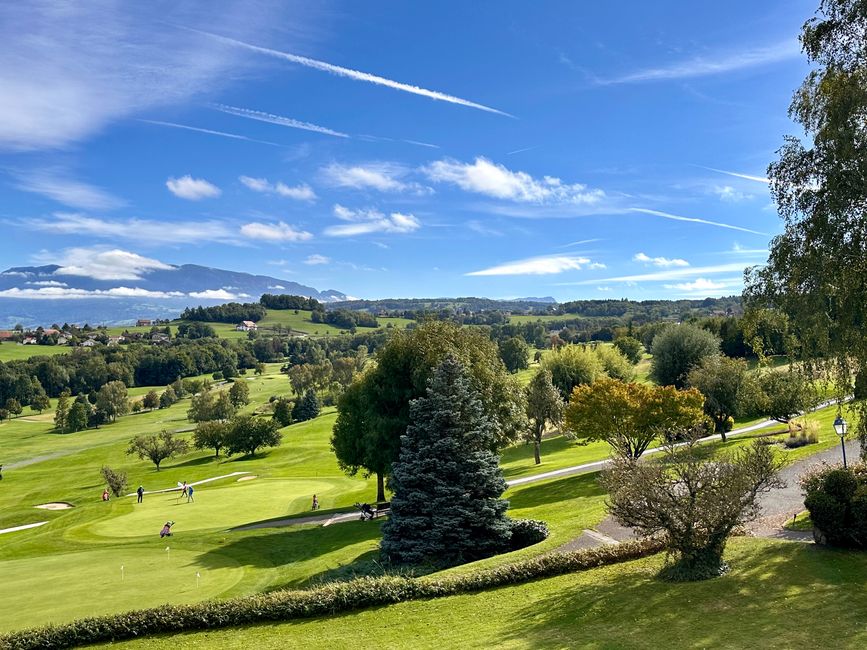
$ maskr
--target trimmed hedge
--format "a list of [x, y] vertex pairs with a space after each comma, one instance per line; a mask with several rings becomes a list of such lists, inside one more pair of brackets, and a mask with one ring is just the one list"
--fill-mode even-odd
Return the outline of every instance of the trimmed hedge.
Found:
[[530, 519], [512, 519], [510, 522], [511, 533], [510, 544], [510, 551], [518, 550], [544, 541], [549, 535], [549, 528], [546, 522], [540, 520]]
[[224, 600], [214, 600], [188, 605], [168, 605], [103, 617], [80, 619], [68, 624], [31, 629], [0, 636], [0, 649], [9, 650], [50, 649], [129, 639], [164, 633], [176, 633], [321, 616], [414, 600], [442, 597], [485, 590], [641, 558], [660, 552], [664, 547], [663, 541], [653, 538], [565, 553], [554, 553], [504, 566], [456, 576], [417, 578], [390, 576], [335, 582], [307, 590], [285, 590]]

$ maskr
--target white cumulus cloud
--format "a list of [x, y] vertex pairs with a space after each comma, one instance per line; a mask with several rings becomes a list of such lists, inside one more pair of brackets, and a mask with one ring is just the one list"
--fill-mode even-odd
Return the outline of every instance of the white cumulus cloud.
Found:
[[421, 227], [421, 223], [414, 215], [394, 212], [387, 215], [375, 209], [369, 209], [353, 210], [338, 204], [334, 206], [334, 215], [347, 223], [329, 226], [325, 230], [326, 235], [339, 237], [346, 236], [354, 236], [375, 233], [384, 233], [403, 234], [413, 232]]
[[466, 191], [480, 194], [496, 198], [526, 203], [549, 204], [595, 204], [605, 198], [605, 193], [600, 189], [592, 189], [581, 183], [567, 184], [557, 177], [545, 176], [540, 179], [522, 171], [512, 171], [483, 157], [477, 157], [473, 163], [466, 163], [451, 159], [445, 159], [433, 162], [420, 170], [432, 181], [450, 183]]
[[517, 275], [546, 275], [563, 273], [567, 271], [580, 270], [591, 264], [591, 260], [585, 257], [566, 255], [552, 255], [528, 258], [505, 263], [477, 271], [467, 273], [468, 276], [494, 276]]
[[641, 251], [633, 256], [633, 261], [640, 262], [663, 268], [681, 267], [685, 267], [689, 266], [689, 262], [680, 258], [651, 257], [642, 252]]
[[321, 169], [320, 173], [324, 181], [332, 186], [356, 189], [371, 189], [383, 192], [399, 192], [410, 191], [422, 193], [430, 189], [413, 182], [407, 182], [403, 180], [409, 171], [406, 167], [398, 164], [386, 162], [375, 162], [356, 165], [348, 165], [333, 163]]
[[59, 256], [44, 252], [37, 258], [44, 262], [52, 262], [60, 266], [55, 272], [56, 275], [69, 275], [87, 277], [99, 280], [129, 280], [140, 279], [145, 274], [154, 270], [173, 270], [175, 267], [155, 259], [145, 257], [138, 254], [120, 249], [108, 249], [100, 247], [78, 247], [66, 249]]
[[315, 201], [317, 197], [315, 193], [311, 187], [305, 183], [301, 183], [296, 186], [289, 186], [281, 182], [272, 183], [264, 178], [256, 178], [245, 176], [239, 176], [240, 182], [250, 189], [259, 193], [274, 194], [287, 198], [305, 201]]
[[261, 240], [276, 242], [297, 242], [309, 240], [313, 237], [312, 233], [299, 229], [281, 221], [276, 223], [251, 222], [241, 226], [240, 233], [247, 238]]
[[166, 182], [166, 186], [174, 195], [187, 200], [197, 201], [206, 198], [214, 198], [220, 196], [221, 190], [216, 186], [204, 179], [196, 179], [189, 175], [178, 178], [169, 178]]

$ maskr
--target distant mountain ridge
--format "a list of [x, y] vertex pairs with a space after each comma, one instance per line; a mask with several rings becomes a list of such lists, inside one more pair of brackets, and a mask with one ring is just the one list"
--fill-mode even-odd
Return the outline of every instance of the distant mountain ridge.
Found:
[[296, 282], [269, 276], [189, 264], [152, 269], [131, 274], [134, 278], [106, 279], [68, 272], [56, 264], [13, 268], [0, 272], [0, 328], [8, 328], [17, 323], [27, 326], [66, 322], [100, 324], [126, 324], [141, 318], [175, 318], [186, 306], [209, 305], [232, 301], [256, 302], [263, 293], [303, 295], [327, 303], [347, 300], [347, 295], [333, 289], [322, 291]]

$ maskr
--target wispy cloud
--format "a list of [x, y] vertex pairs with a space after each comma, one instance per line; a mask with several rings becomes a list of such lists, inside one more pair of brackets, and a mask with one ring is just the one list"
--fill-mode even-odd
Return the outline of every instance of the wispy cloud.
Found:
[[334, 206], [334, 213], [336, 217], [348, 223], [329, 226], [324, 231], [326, 235], [338, 237], [353, 236], [376, 233], [406, 234], [421, 228], [421, 223], [414, 215], [395, 212], [386, 215], [378, 210], [372, 209], [353, 210], [338, 204]]
[[215, 198], [221, 196], [221, 190], [216, 186], [204, 179], [198, 179], [194, 178], [190, 175], [186, 175], [177, 179], [172, 177], [167, 179], [166, 186], [172, 194], [180, 198], [193, 201], [197, 201], [207, 198]]
[[540, 147], [542, 145], [535, 145], [530, 147], [520, 148], [512, 151], [506, 152], [505, 156], [506, 155], [513, 155], [533, 150]]
[[745, 266], [741, 263], [730, 263], [726, 264], [700, 267], [680, 268], [648, 273], [613, 277], [564, 283], [560, 286], [585, 285], [604, 283], [625, 282], [623, 283], [638, 282], [676, 280], [678, 279], [737, 272], [743, 272]]
[[689, 292], [712, 291], [726, 288], [729, 284], [725, 282], [715, 281], [701, 277], [691, 282], [688, 282], [663, 285], [667, 289], [675, 289]]
[[329, 257], [319, 254], [311, 254], [304, 260], [304, 264], [311, 265], [324, 265], [329, 263], [332, 261]]
[[237, 243], [237, 231], [224, 222], [203, 220], [191, 221], [176, 220], [168, 221], [141, 219], [136, 218], [112, 220], [89, 216], [84, 214], [59, 212], [46, 219], [30, 219], [19, 222], [19, 226], [51, 233], [114, 240], [131, 240], [137, 242], [152, 244], [168, 244], [195, 243], [209, 241], [228, 243]]
[[414, 85], [400, 82], [376, 75], [332, 64], [322, 61], [294, 54], [254, 45], [238, 40], [214, 34], [209, 35], [224, 42], [256, 52], [342, 77], [374, 84], [440, 101], [463, 106], [510, 117], [515, 117], [507, 113], [495, 108], [441, 92], [430, 90]]
[[743, 192], [729, 185], [723, 186], [715, 186], [712, 190], [713, 193], [719, 197], [721, 201], [735, 203], [740, 202], [754, 198], [755, 197], [751, 194]]
[[767, 47], [713, 55], [709, 57], [698, 57], [658, 67], [645, 68], [608, 79], [597, 79], [597, 83], [603, 85], [675, 80], [715, 75], [768, 65], [800, 57], [800, 48], [797, 40], [791, 39]]
[[40, 300], [53, 300], [103, 298], [144, 298], [157, 299], [178, 298], [186, 296], [183, 292], [169, 291], [171, 292], [149, 290], [137, 287], [129, 287], [123, 286], [106, 289], [89, 290], [76, 288], [51, 286], [37, 289], [15, 287], [0, 291], [0, 298], [6, 298]]
[[312, 233], [299, 229], [281, 221], [276, 223], [269, 223], [253, 222], [245, 224], [240, 228], [240, 233], [247, 238], [275, 242], [298, 242], [310, 240], [313, 236]]
[[549, 255], [529, 258], [508, 262], [477, 271], [466, 273], [467, 276], [501, 276], [524, 275], [547, 275], [563, 273], [567, 271], [580, 270], [591, 264], [591, 260], [585, 257], [565, 255]]
[[646, 214], [672, 220], [709, 225], [722, 228], [740, 231], [763, 236], [768, 236], [768, 233], [766, 233], [738, 226], [699, 218], [687, 217], [656, 210], [644, 208], [629, 208], [630, 212]]
[[677, 258], [651, 257], [642, 252], [640, 252], [633, 256], [633, 261], [636, 261], [655, 266], [664, 268], [677, 267], [688, 267], [690, 263], [683, 259]]
[[118, 208], [125, 205], [125, 201], [109, 193], [101, 188], [70, 178], [63, 171], [55, 169], [44, 169], [29, 171], [16, 171], [11, 173], [15, 181], [15, 188], [24, 191], [39, 194], [64, 205], [75, 208], [101, 210]]
[[315, 201], [317, 197], [315, 193], [311, 187], [304, 182], [296, 186], [289, 186], [281, 182], [272, 183], [264, 178], [254, 178], [246, 176], [239, 176], [240, 182], [250, 189], [257, 192], [269, 194], [276, 194], [280, 196], [297, 200], [308, 201]]
[[92, 247], [76, 247], [66, 249], [60, 253], [42, 252], [34, 258], [40, 262], [59, 265], [55, 275], [68, 275], [92, 278], [98, 280], [137, 280], [147, 273], [154, 270], [172, 270], [176, 267], [152, 258], [148, 258], [126, 250], [96, 246]]
[[477, 157], [473, 163], [465, 163], [451, 159], [437, 160], [420, 170], [432, 181], [450, 183], [464, 190], [496, 198], [526, 203], [585, 204], [595, 204], [605, 197], [605, 193], [599, 189], [591, 189], [582, 184], [564, 184], [559, 178], [548, 176], [538, 179], [523, 171], [512, 171], [483, 157]]
[[401, 140], [406, 143], [427, 148], [440, 149], [440, 145], [429, 143], [408, 139]]
[[[248, 63], [208, 37], [165, 27], [167, 12], [178, 18], [207, 22], [212, 30], [225, 30], [240, 38], [274, 31], [282, 23], [277, 14], [282, 11], [277, 3], [259, 3], [256, 11], [250, 11], [248, 3], [233, 0], [220, 5], [220, 11], [208, 11], [191, 3], [173, 4], [169, 13], [164, 6], [154, 3], [137, 3], [134, 8], [118, 2], [0, 2], [0, 69], [0, 150], [33, 150], [62, 148], [93, 135], [116, 120], [159, 107], [181, 104], [200, 94], [208, 93], [229, 82]], [[303, 15], [293, 16], [293, 20], [304, 21]]]
[[403, 180], [409, 171], [405, 166], [387, 162], [373, 162], [356, 165], [345, 165], [337, 163], [333, 163], [321, 169], [320, 174], [323, 180], [331, 186], [356, 189], [372, 189], [384, 192], [396, 192], [413, 191], [419, 193], [424, 193], [430, 190], [416, 183]]
[[283, 116], [268, 113], [250, 109], [219, 104], [213, 104], [213, 108], [224, 113], [248, 119], [277, 125], [290, 128], [299, 129], [342, 138], [349, 138], [349, 135], [329, 128]]
[[238, 140], [246, 141], [274, 146], [281, 146], [277, 143], [256, 139], [241, 135], [220, 131], [191, 126], [170, 122], [155, 120], [141, 119], [137, 121], [149, 124], [179, 129], [187, 130], [200, 133], [212, 135]]

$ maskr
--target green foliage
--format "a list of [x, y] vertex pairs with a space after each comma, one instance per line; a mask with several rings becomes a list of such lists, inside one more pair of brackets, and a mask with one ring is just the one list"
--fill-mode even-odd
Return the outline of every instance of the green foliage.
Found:
[[496, 554], [506, 549], [511, 535], [509, 519], [504, 515], [509, 503], [499, 498], [507, 487], [498, 464], [500, 458], [490, 450], [496, 442], [493, 425], [485, 413], [478, 395], [472, 388], [470, 374], [455, 357], [448, 357], [441, 362], [430, 380], [426, 396], [410, 403], [410, 423], [402, 439], [399, 459], [394, 465], [390, 483], [393, 493], [390, 518], [382, 527], [381, 554], [386, 561], [397, 564], [453, 565]]
[[760, 394], [758, 406], [759, 412], [780, 422], [786, 422], [812, 407], [817, 402], [815, 391], [811, 383], [801, 374], [793, 370], [783, 371], [768, 370], [762, 373], [758, 379]]
[[554, 350], [543, 358], [541, 362], [542, 367], [551, 372], [552, 382], [559, 391], [563, 400], [568, 400], [575, 386], [586, 384], [591, 384], [604, 373], [604, 368], [598, 355], [586, 345], [566, 345]]
[[75, 432], [83, 430], [87, 428], [90, 416], [92, 410], [86, 402], [77, 399], [70, 408], [66, 420], [66, 426], [63, 432]]
[[41, 383], [38, 378], [34, 377], [32, 381], [33, 390], [33, 394], [30, 400], [30, 406], [31, 410], [36, 411], [40, 413], [50, 407], [50, 400]]
[[219, 421], [204, 421], [197, 424], [193, 434], [193, 443], [196, 449], [215, 449], [215, 457], [219, 457], [219, 451], [226, 443], [229, 427], [227, 423]]
[[217, 420], [228, 420], [235, 414], [235, 407], [226, 391], [220, 391], [216, 394], [212, 392], [204, 391], [193, 396], [191, 400], [191, 404], [190, 408], [187, 412], [188, 419], [194, 422], [199, 422]]
[[17, 399], [13, 398], [8, 398], [5, 404], [5, 409], [10, 415], [15, 416], [22, 414], [23, 409], [20, 403]]
[[168, 408], [178, 401], [177, 395], [174, 390], [174, 389], [171, 385], [166, 387], [166, 388], [160, 396], [159, 399], [159, 408], [163, 409]]
[[544, 541], [549, 535], [549, 526], [543, 521], [532, 519], [513, 519], [509, 521], [511, 533], [510, 542], [510, 550], [518, 550]]
[[541, 463], [541, 447], [543, 435], [548, 424], [560, 421], [563, 407], [563, 403], [559, 392], [553, 384], [550, 371], [545, 368], [540, 368], [525, 388], [526, 413], [531, 426], [528, 430], [528, 438], [534, 445], [534, 456], [536, 465]]
[[651, 376], [661, 385], [672, 385], [680, 389], [686, 386], [688, 374], [692, 368], [699, 365], [705, 358], [719, 355], [720, 341], [718, 337], [704, 329], [688, 323], [664, 328], [653, 340], [653, 357], [651, 363]]
[[149, 390], [144, 396], [141, 401], [142, 407], [151, 410], [156, 408], [160, 406], [160, 397], [156, 391], [157, 390]]
[[801, 486], [805, 496], [805, 505], [810, 514], [810, 518], [826, 543], [837, 546], [860, 548], [867, 548], [867, 466], [861, 464], [848, 469], [824, 465], [817, 468], [801, 477]]
[[114, 380], [105, 384], [98, 390], [96, 398], [96, 409], [108, 419], [112, 421], [116, 420], [117, 416], [127, 414], [129, 411], [128, 393], [126, 385], [121, 381]]
[[123, 493], [127, 485], [127, 476], [126, 472], [121, 472], [104, 465], [101, 469], [101, 476], [115, 497], [120, 497]]
[[273, 418], [281, 428], [289, 425], [292, 423], [292, 402], [285, 398], [278, 398], [273, 404]]
[[200, 630], [214, 630], [229, 627], [325, 616], [403, 602], [478, 592], [628, 561], [656, 554], [664, 548], [658, 539], [647, 539], [566, 553], [554, 553], [486, 570], [437, 578], [418, 579], [398, 576], [365, 577], [343, 582], [334, 582], [306, 590], [280, 590], [262, 594], [183, 605], [168, 605], [116, 615], [83, 619], [64, 625], [53, 625], [0, 636], [0, 647], [18, 650], [33, 650], [120, 641], [160, 634], [172, 634]]
[[187, 441], [177, 438], [173, 432], [164, 430], [156, 435], [139, 435], [130, 440], [127, 451], [127, 455], [136, 455], [143, 460], [151, 460], [159, 471], [161, 461], [187, 452], [189, 447]]
[[604, 371], [608, 377], [622, 381], [629, 382], [635, 380], [635, 371], [632, 363], [616, 347], [601, 345], [595, 346], [595, 352], [601, 363]]
[[741, 359], [734, 359], [723, 356], [708, 356], [689, 372], [687, 380], [688, 385], [700, 391], [705, 396], [704, 411], [713, 420], [716, 431], [721, 434], [724, 441], [728, 423], [733, 417], [744, 415], [750, 411], [750, 399], [754, 389], [746, 384], [753, 381], [749, 375], [746, 362]]
[[623, 336], [614, 340], [613, 344], [616, 349], [634, 365], [641, 361], [644, 353], [644, 347], [640, 341], [630, 336]]
[[248, 404], [250, 403], [249, 392], [249, 387], [245, 381], [235, 381], [232, 385], [228, 393], [229, 399], [231, 403], [236, 409]]
[[69, 403], [70, 395], [69, 391], [63, 391], [58, 398], [58, 399], [55, 409], [54, 421], [55, 429], [61, 433], [66, 433], [68, 429], [68, 420], [70, 407]]
[[300, 422], [310, 420], [318, 416], [320, 412], [320, 403], [315, 391], [312, 389], [308, 389], [300, 400], [298, 400], [292, 410], [292, 420]]
[[191, 322], [185, 321], [178, 324], [177, 333], [178, 338], [191, 339], [216, 338], [216, 332], [212, 326], [201, 322]]
[[514, 336], [504, 340], [499, 343], [499, 353], [508, 371], [512, 373], [525, 369], [529, 367], [529, 359], [530, 347], [520, 336]]
[[250, 456], [254, 455], [258, 449], [265, 447], [276, 447], [282, 442], [282, 435], [278, 430], [277, 423], [271, 420], [248, 415], [242, 415], [229, 422], [225, 439], [225, 448], [228, 455], [240, 453]]
[[215, 322], [236, 324], [244, 320], [259, 321], [266, 317], [266, 309], [263, 305], [255, 303], [242, 303], [231, 302], [207, 307], [187, 307], [181, 315], [179, 319], [187, 321]]

